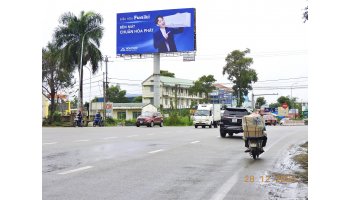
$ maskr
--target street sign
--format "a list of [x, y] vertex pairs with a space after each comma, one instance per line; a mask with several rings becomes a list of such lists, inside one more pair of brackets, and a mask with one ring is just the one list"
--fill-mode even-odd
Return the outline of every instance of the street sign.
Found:
[[195, 61], [195, 55], [193, 54], [183, 54], [183, 61]]

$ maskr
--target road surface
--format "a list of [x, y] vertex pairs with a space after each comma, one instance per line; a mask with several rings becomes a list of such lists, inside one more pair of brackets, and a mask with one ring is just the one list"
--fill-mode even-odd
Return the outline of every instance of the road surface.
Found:
[[[259, 179], [272, 169], [283, 156], [292, 144], [297, 144], [307, 141], [307, 126], [267, 126], [268, 139], [265, 151], [258, 160], [253, 160], [245, 150], [242, 134], [237, 134], [232, 137], [220, 138], [218, 128], [170, 127], [162, 127], [156, 126], [152, 128], [146, 127], [100, 127], [68, 128], [43, 128], [42, 155], [42, 192], [44, 200], [75, 200], [79, 199], [90, 200], [104, 199], [133, 200], [143, 200], [147, 199], [158, 200], [172, 199], [209, 200], [228, 200], [237, 199], [242, 200], [269, 199], [268, 192]], [[252, 181], [252, 176], [256, 178]]]

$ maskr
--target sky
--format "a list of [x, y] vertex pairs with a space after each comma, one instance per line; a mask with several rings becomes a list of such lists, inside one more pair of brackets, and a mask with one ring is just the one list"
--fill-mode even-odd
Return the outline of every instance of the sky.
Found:
[[[160, 64], [160, 69], [175, 73], [175, 77], [186, 79], [195, 80], [204, 75], [212, 74], [218, 83], [224, 83], [228, 85], [227, 75], [223, 75], [222, 72], [227, 54], [234, 50], [244, 50], [248, 48], [252, 51], [246, 57], [252, 57], [254, 62], [251, 66], [258, 73], [258, 82], [252, 85], [254, 95], [273, 94], [264, 96], [268, 103], [274, 103], [280, 95], [296, 97], [301, 101], [308, 101], [308, 52], [306, 36], [309, 22], [304, 23], [302, 18], [303, 10], [308, 3], [304, 0], [266, 0], [262, 1], [256, 0], [208, 1], [190, 0], [164, 1], [160, 0], [138, 1], [124, 1], [120, 0], [112, 1], [62, 1], [46, 2], [46, 8], [43, 13], [45, 16], [42, 23], [42, 47], [46, 46], [48, 42], [52, 40], [52, 34], [59, 24], [59, 17], [66, 12], [71, 12], [78, 16], [81, 11], [93, 11], [101, 14], [103, 18], [104, 35], [101, 41], [100, 49], [103, 55], [109, 57], [108, 70], [108, 77], [111, 84], [119, 83], [122, 89], [126, 90], [130, 94], [141, 94], [141, 82], [150, 76], [153, 72], [153, 58], [126, 60], [116, 56], [116, 14], [121, 13], [182, 8], [196, 8], [197, 48], [195, 62], [183, 62], [182, 56], [174, 57], [161, 57]], [[91, 77], [91, 94], [90, 90], [90, 71], [84, 66], [84, 102], [96, 96], [102, 96], [102, 72], [106, 71], [104, 62], [98, 72]], [[76, 84], [73, 91], [79, 88]], [[71, 97], [76, 93], [71, 93]]]

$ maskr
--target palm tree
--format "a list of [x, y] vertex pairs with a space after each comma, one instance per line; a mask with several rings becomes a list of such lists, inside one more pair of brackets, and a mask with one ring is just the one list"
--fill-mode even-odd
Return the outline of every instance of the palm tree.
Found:
[[103, 19], [101, 15], [97, 13], [91, 12], [87, 12], [81, 11], [79, 18], [70, 12], [64, 14], [60, 18], [60, 23], [59, 27], [55, 31], [54, 36], [58, 47], [62, 48], [62, 53], [63, 61], [68, 65], [75, 69], [76, 67], [79, 71], [80, 80], [79, 85], [79, 92], [80, 90], [79, 101], [80, 105], [78, 105], [81, 110], [83, 109], [83, 66], [90, 62], [92, 69], [92, 73], [95, 74], [98, 68], [98, 64], [102, 59], [102, 55], [99, 49], [100, 45], [100, 41], [103, 35], [103, 27], [101, 26]]

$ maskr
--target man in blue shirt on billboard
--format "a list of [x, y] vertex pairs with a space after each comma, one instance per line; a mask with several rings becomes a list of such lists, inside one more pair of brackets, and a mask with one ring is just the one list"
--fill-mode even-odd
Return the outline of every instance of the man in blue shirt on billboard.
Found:
[[170, 28], [166, 27], [166, 25], [163, 16], [157, 16], [157, 18], [155, 20], [156, 25], [159, 26], [159, 31], [155, 32], [153, 35], [154, 48], [158, 49], [159, 54], [160, 53], [167, 52], [177, 52], [176, 44], [175, 43], [174, 38], [174, 34], [181, 33], [183, 32], [183, 27], [179, 28]]

